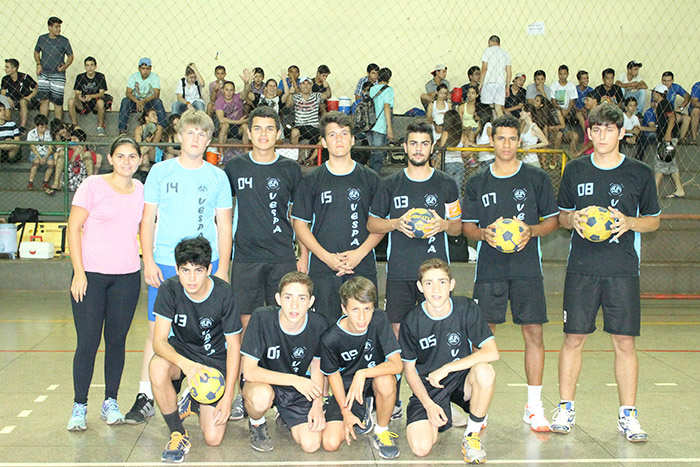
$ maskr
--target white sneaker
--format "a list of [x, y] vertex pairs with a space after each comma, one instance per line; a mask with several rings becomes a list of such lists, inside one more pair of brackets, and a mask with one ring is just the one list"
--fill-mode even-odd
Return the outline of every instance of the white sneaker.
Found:
[[465, 427], [468, 422], [467, 418], [458, 410], [451, 404], [451, 409], [452, 427]]
[[560, 404], [554, 409], [554, 413], [551, 425], [551, 431], [556, 433], [567, 434], [571, 432], [571, 430], [575, 423], [576, 414], [574, 409], [572, 409], [570, 403]]
[[624, 409], [624, 416], [618, 418], [618, 422], [617, 427], [619, 432], [624, 434], [627, 440], [635, 443], [648, 441], [648, 435], [641, 427], [637, 417], [637, 409]]
[[529, 424], [532, 430], [538, 432], [551, 432], [551, 426], [544, 414], [544, 410], [541, 402], [537, 405], [526, 405], [524, 411], [523, 419], [524, 423]]

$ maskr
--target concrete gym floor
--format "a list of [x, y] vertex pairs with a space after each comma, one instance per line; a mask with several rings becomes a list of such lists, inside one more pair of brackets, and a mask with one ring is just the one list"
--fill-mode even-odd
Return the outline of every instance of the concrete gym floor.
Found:
[[[642, 335], [637, 341], [640, 366], [638, 405], [642, 426], [649, 434], [649, 443], [637, 445], [628, 442], [616, 431], [617, 395], [613, 374], [613, 356], [610, 338], [599, 329], [587, 342], [577, 396], [577, 423], [571, 435], [535, 434], [521, 421], [526, 395], [520, 330], [511, 323], [499, 326], [496, 336], [502, 358], [496, 363], [497, 389], [489, 414], [489, 424], [481, 436], [491, 465], [617, 465], [700, 466], [700, 427], [697, 416], [700, 406], [700, 307], [698, 301], [647, 301], [643, 302]], [[102, 466], [130, 465], [137, 466], [161, 465], [160, 455], [169, 435], [160, 413], [142, 425], [107, 426], [98, 416], [103, 394], [103, 353], [98, 354], [88, 413], [88, 431], [79, 434], [65, 430], [72, 403], [72, 363], [75, 335], [67, 291], [0, 291], [0, 466], [46, 466], [69, 465]], [[389, 427], [399, 435], [400, 457], [395, 461], [382, 461], [366, 437], [335, 453], [304, 454], [293, 442], [288, 431], [269, 423], [275, 449], [267, 455], [251, 450], [246, 420], [229, 423], [223, 446], [215, 448], [205, 446], [195, 418], [185, 422], [193, 445], [184, 465], [210, 466], [375, 465], [385, 464], [434, 466], [463, 464], [460, 446], [463, 429], [454, 428], [442, 434], [432, 453], [422, 460], [412, 455], [405, 439], [405, 416]], [[127, 341], [127, 357], [119, 399], [123, 413], [130, 408], [136, 393], [146, 328], [144, 293]], [[561, 295], [548, 295], [550, 324], [545, 325], [546, 358], [543, 399], [548, 410], [558, 402], [557, 361], [561, 339]], [[411, 390], [404, 384], [401, 395], [405, 406]]]

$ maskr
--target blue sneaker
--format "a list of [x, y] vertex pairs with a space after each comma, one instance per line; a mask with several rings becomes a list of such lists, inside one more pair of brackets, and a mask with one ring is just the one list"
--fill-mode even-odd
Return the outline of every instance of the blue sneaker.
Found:
[[82, 404], [74, 402], [71, 415], [67, 427], [67, 431], [73, 431], [78, 432], [85, 431], [87, 428], [86, 420], [87, 408], [87, 404]]
[[401, 418], [403, 414], [402, 401], [398, 399], [395, 406], [394, 406], [390, 420], [394, 421], [399, 419]]
[[363, 429], [357, 425], [354, 426], [354, 429], [357, 434], [367, 434], [371, 432], [373, 428], [373, 421], [371, 416], [373, 408], [373, 397], [365, 397], [364, 406], [364, 412], [363, 419], [361, 420], [365, 428]]
[[116, 399], [112, 398], [108, 398], [103, 402], [101, 410], [101, 416], [102, 420], [105, 420], [108, 425], [115, 425], [124, 423], [125, 420], [123, 415], [120, 413], [118, 404]]
[[576, 416], [575, 411], [572, 407], [571, 401], [563, 404], [562, 403], [555, 409], [551, 424], [551, 431], [555, 433], [566, 434], [570, 433], [572, 428], [574, 425]]
[[373, 447], [378, 450], [379, 456], [385, 459], [396, 459], [399, 455], [399, 449], [395, 440], [398, 436], [397, 434], [387, 430], [381, 433], [373, 435], [372, 440]]
[[170, 438], [170, 439], [162, 453], [161, 459], [163, 462], [178, 463], [183, 462], [185, 455], [189, 452], [191, 445], [189, 441], [187, 430], [184, 435], [179, 432], [172, 432]]
[[181, 420], [185, 420], [187, 418], [191, 415], [199, 415], [199, 403], [193, 400], [191, 396], [190, 391], [188, 389], [178, 403], [178, 413]]

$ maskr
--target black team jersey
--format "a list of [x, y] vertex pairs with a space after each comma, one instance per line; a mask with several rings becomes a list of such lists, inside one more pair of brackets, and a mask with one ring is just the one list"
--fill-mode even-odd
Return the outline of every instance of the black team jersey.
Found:
[[[491, 165], [480, 170], [468, 180], [462, 205], [462, 222], [475, 222], [481, 228], [485, 228], [500, 217], [509, 219], [515, 217], [529, 225], [537, 225], [541, 219], [558, 215], [558, 209], [551, 181], [547, 174], [542, 169], [520, 162], [520, 168], [513, 174], [506, 177], [500, 177], [493, 174]], [[500, 252], [483, 241], [477, 242], [478, 259], [475, 277], [475, 281], [495, 281], [526, 278], [542, 278], [540, 243], [540, 238], [532, 238], [522, 251], [508, 254]]]
[[294, 243], [294, 234], [288, 215], [301, 181], [301, 171], [297, 162], [278, 155], [274, 162], [263, 164], [254, 161], [249, 153], [232, 158], [225, 166], [225, 172], [230, 182], [232, 193], [235, 198], [233, 228], [233, 261], [238, 262], [268, 262], [272, 263], [295, 262]]
[[[366, 226], [370, 206], [379, 186], [379, 176], [371, 169], [355, 163], [352, 171], [341, 176], [330, 172], [326, 163], [307, 174], [303, 179], [292, 210], [292, 217], [311, 224], [310, 229], [321, 246], [329, 252], [334, 253], [357, 249], [367, 238], [369, 234]], [[374, 253], [364, 257], [354, 271], [357, 275], [376, 274], [376, 265]], [[309, 254], [309, 274], [322, 273], [332, 275], [337, 274], [314, 255]]]
[[192, 300], [185, 291], [180, 282], [178, 276], [173, 276], [160, 284], [154, 307], [155, 314], [171, 322], [171, 334], [167, 340], [178, 353], [191, 360], [205, 365], [214, 367], [226, 374], [226, 343], [225, 336], [240, 333], [242, 329], [240, 315], [234, 310], [232, 290], [229, 284], [215, 276], [210, 276], [213, 286], [208, 296], [200, 302]]
[[302, 330], [295, 334], [288, 334], [281, 328], [279, 319], [280, 307], [276, 306], [267, 306], [256, 309], [251, 316], [241, 347], [241, 354], [257, 360], [260, 367], [268, 370], [302, 376], [309, 376], [308, 368], [314, 358], [320, 358], [320, 344], [321, 338], [328, 325], [323, 315], [312, 312], [307, 313], [306, 322]]
[[321, 341], [321, 370], [326, 376], [340, 371], [345, 389], [349, 388], [356, 372], [363, 369], [374, 367], [384, 362], [392, 354], [400, 352], [400, 348], [386, 314], [381, 310], [375, 309], [367, 329], [363, 334], [354, 334], [340, 326], [340, 321], [349, 319], [345, 315], [326, 331]]
[[[395, 219], [400, 217], [412, 208], [434, 209], [442, 219], [459, 219], [461, 215], [458, 187], [453, 178], [443, 172], [434, 169], [430, 177], [423, 181], [410, 180], [405, 169], [384, 179], [369, 213], [375, 217]], [[391, 231], [389, 235], [387, 254], [387, 280], [417, 280], [419, 267], [427, 259], [436, 257], [449, 262], [448, 241], [447, 234], [442, 232], [428, 239], [410, 238], [400, 231]]]
[[474, 347], [480, 348], [486, 340], [494, 338], [475, 301], [466, 297], [456, 296], [451, 299], [451, 313], [442, 319], [435, 319], [430, 316], [425, 308], [425, 302], [420, 304], [407, 314], [401, 324], [399, 340], [402, 351], [402, 361], [415, 361], [417, 373], [427, 387], [431, 385], [426, 379], [429, 373], [439, 368], [445, 364], [469, 356], [473, 351]]
[[[660, 211], [653, 172], [649, 166], [635, 159], [624, 157], [619, 165], [611, 169], [596, 168], [591, 155], [572, 160], [566, 165], [562, 179], [558, 199], [559, 209], [563, 211], [579, 210], [594, 205], [606, 208], [610, 206], [631, 217], [660, 215]], [[639, 232], [627, 231], [617, 240], [612, 241], [613, 235], [607, 241], [596, 243], [582, 238], [572, 230], [570, 251], [568, 256], [567, 272], [600, 276], [637, 276], [639, 272], [639, 264], [641, 256], [641, 237]]]

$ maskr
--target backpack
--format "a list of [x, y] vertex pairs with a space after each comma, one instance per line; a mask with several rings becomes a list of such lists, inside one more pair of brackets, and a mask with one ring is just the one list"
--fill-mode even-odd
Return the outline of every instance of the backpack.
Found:
[[365, 132], [371, 130], [377, 122], [377, 118], [374, 100], [377, 97], [388, 88], [388, 85], [384, 85], [380, 91], [372, 98], [368, 92], [364, 94], [361, 100], [355, 108], [354, 119], [355, 132]]

